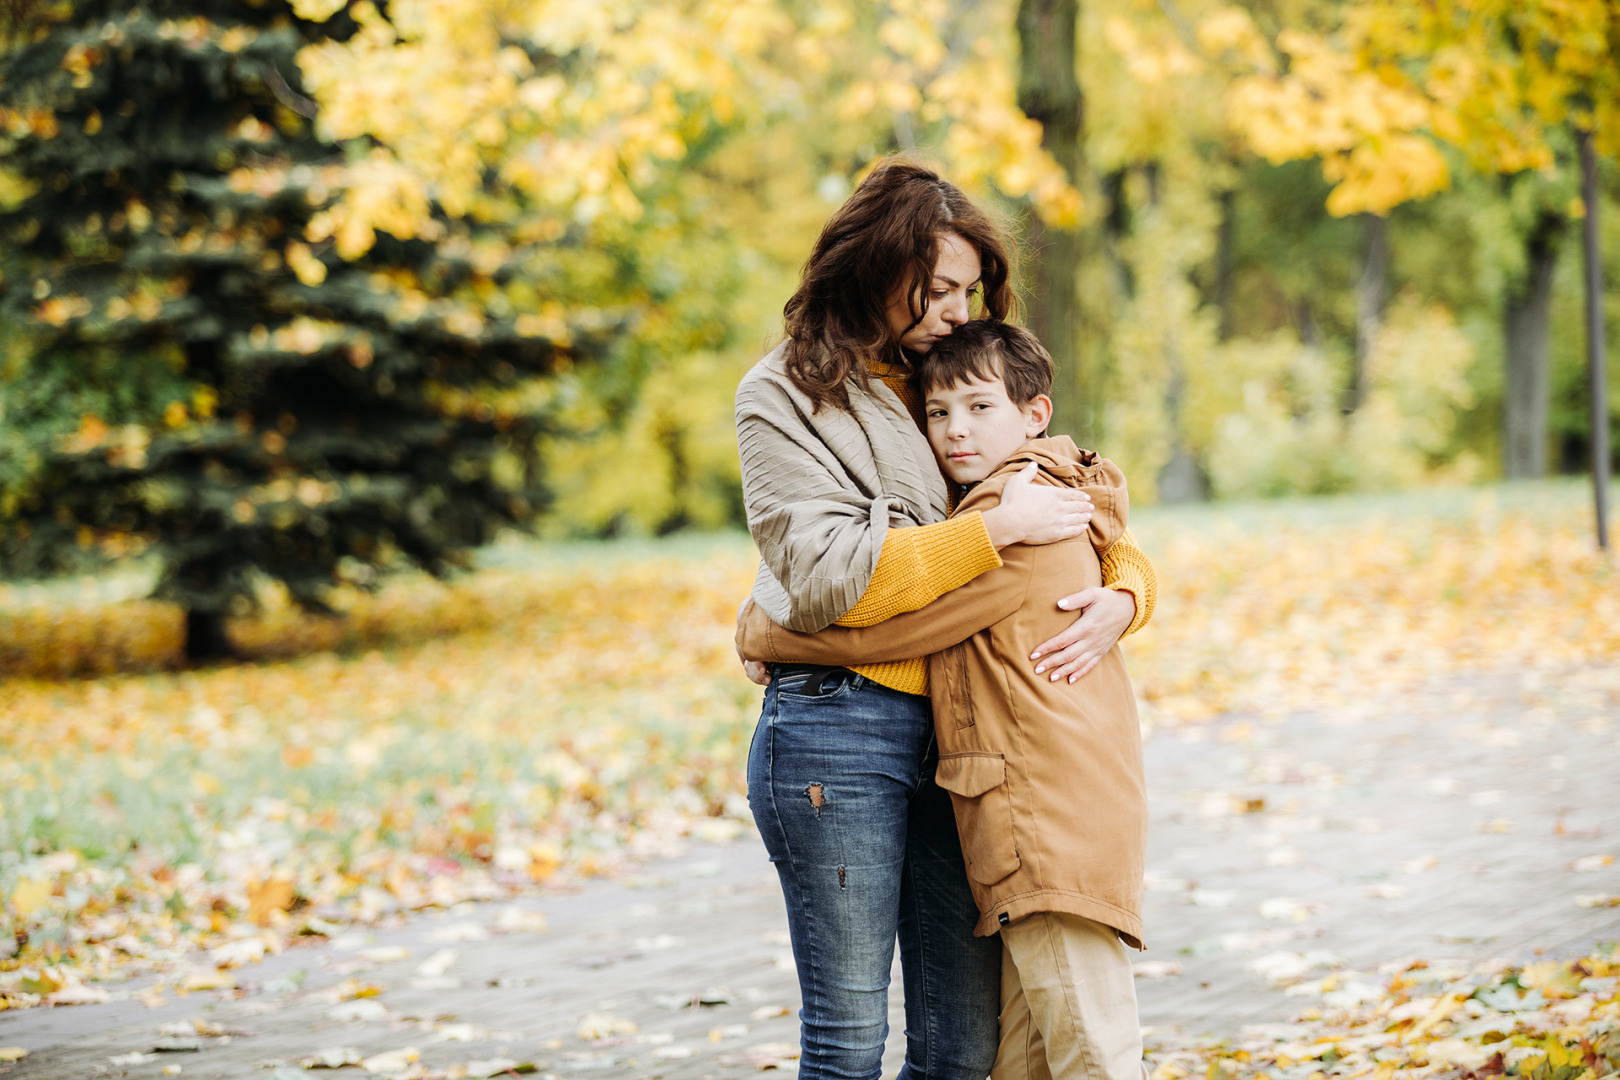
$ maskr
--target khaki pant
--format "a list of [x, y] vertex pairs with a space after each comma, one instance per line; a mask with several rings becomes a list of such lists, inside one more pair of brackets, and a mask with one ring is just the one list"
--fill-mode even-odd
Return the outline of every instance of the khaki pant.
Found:
[[1076, 915], [1048, 912], [1029, 915], [999, 929], [1003, 941], [1000, 1044], [991, 1080], [1146, 1080], [1132, 969], [1124, 946], [1112, 928]]

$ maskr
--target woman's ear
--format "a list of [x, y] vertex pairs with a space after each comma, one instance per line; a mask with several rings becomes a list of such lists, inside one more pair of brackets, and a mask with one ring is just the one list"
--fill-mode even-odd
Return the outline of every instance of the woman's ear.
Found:
[[1042, 394], [1037, 396], [1024, 407], [1027, 422], [1026, 437], [1036, 437], [1044, 434], [1051, 420], [1053, 409], [1052, 400], [1046, 395]]

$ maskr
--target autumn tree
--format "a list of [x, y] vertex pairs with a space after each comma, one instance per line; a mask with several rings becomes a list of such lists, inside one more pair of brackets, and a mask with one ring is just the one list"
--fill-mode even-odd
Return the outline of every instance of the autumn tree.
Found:
[[[1079, 184], [1083, 153], [1084, 104], [1077, 69], [1076, 43], [1079, 14], [1079, 0], [1020, 0], [1017, 17], [1019, 48], [1018, 106], [1030, 118], [1041, 124], [1041, 144], [1074, 183]], [[1025, 270], [1028, 325], [1051, 352], [1060, 379], [1053, 428], [1078, 435], [1090, 427], [1083, 419], [1098, 403], [1081, 400], [1084, 382], [1080, 377], [1080, 311], [1078, 292], [1082, 253], [1079, 223], [1049, 224], [1037, 212], [1030, 216], [1028, 265]]]
[[162, 0], [136, 8], [109, 2], [46, 6], [0, 59], [0, 206], [0, 320], [14, 328], [1, 389], [10, 463], [0, 481], [0, 552], [13, 572], [58, 570], [83, 555], [156, 551], [164, 568], [157, 591], [186, 609], [186, 653], [197, 660], [228, 652], [223, 619], [266, 578], [281, 582], [298, 602], [318, 607], [334, 583], [370, 581], [377, 567], [406, 562], [441, 573], [503, 522], [523, 521], [545, 496], [532, 448], [557, 395], [548, 379], [613, 327], [610, 315], [572, 324], [555, 294], [554, 231], [525, 236], [516, 222], [465, 224], [400, 195], [381, 215], [418, 213], [412, 229], [358, 243], [352, 223], [336, 217], [356, 154], [318, 135], [296, 61], [312, 43], [350, 38], [362, 28], [340, 10], [316, 24], [278, 0], [204, 4]]
[[[876, 158], [915, 146], [987, 201], [1064, 227], [1078, 222], [1079, 196], [1016, 101], [1014, 3], [972, 4], [957, 0], [832, 0], [807, 6], [771, 0], [515, 0], [497, 5], [445, 0], [393, 0], [384, 12], [356, 4], [359, 33], [306, 48], [299, 60], [327, 137], [367, 149], [349, 161], [345, 196], [329, 223], [362, 251], [373, 235], [408, 233], [427, 218], [425, 193], [456, 213], [481, 213], [514, 200], [590, 243], [600, 257], [624, 252], [619, 278], [643, 315], [630, 330], [631, 352], [645, 362], [623, 368], [609, 399], [587, 389], [569, 413], [587, 437], [555, 445], [561, 519], [546, 527], [592, 532], [718, 525], [738, 520], [729, 400], [737, 380], [781, 327], [780, 306], [822, 222]], [[295, 0], [312, 20], [344, 9], [331, 0]]]
[[1288, 63], [1276, 64], [1252, 22], [1238, 9], [1228, 9], [1209, 23], [1222, 43], [1254, 65], [1234, 82], [1228, 103], [1234, 124], [1272, 162], [1316, 156], [1334, 187], [1327, 204], [1331, 212], [1386, 214], [1393, 206], [1439, 192], [1451, 184], [1448, 148], [1477, 172], [1502, 177], [1509, 201], [1519, 206], [1522, 265], [1512, 271], [1501, 302], [1505, 362], [1504, 471], [1509, 477], [1541, 475], [1546, 468], [1548, 323], [1554, 270], [1574, 194], [1572, 130], [1591, 133], [1599, 155], [1620, 151], [1620, 76], [1615, 49], [1620, 20], [1605, 0], [1520, 3], [1503, 0], [1457, 0], [1416, 6], [1393, 0], [1355, 0], [1344, 5], [1332, 35], [1292, 27], [1275, 35], [1275, 49]]

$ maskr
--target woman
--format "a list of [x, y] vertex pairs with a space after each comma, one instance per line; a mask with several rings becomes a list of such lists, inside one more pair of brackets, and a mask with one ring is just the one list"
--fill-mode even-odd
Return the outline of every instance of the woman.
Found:
[[[906, 380], [906, 353], [922, 354], [968, 319], [979, 294], [987, 317], [1004, 320], [1013, 310], [1009, 245], [999, 229], [955, 187], [918, 163], [893, 159], [874, 170], [824, 227], [785, 311], [787, 339], [745, 376], [737, 395], [737, 423], [748, 522], [763, 559], [752, 597], [777, 624], [812, 633], [834, 623], [868, 626], [923, 606], [999, 563], [995, 550], [1013, 543], [1049, 543], [1081, 534], [1090, 519], [1090, 501], [1075, 489], [1010, 484], [998, 508], [946, 520], [948, 492], [921, 431], [920, 403]], [[976, 918], [948, 795], [933, 782], [936, 759], [924, 661], [918, 660], [830, 669], [783, 665], [772, 672], [749, 760], [749, 802], [782, 883], [803, 999], [801, 1077], [877, 1078], [887, 1029], [887, 987], [895, 940], [900, 939], [908, 1049], [901, 1077], [983, 1080], [996, 1057], [1000, 943], [972, 936]], [[1104, 571], [1111, 588], [1086, 590], [1059, 605], [1085, 612], [1068, 632], [1042, 645], [1031, 662], [1055, 679], [1082, 676], [1125, 630], [1146, 622], [1153, 586], [1151, 566], [1133, 545], [1117, 544]]]

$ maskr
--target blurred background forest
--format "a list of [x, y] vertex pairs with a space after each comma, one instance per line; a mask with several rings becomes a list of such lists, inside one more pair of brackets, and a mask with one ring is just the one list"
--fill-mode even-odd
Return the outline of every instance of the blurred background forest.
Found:
[[312, 607], [400, 563], [440, 570], [511, 522], [557, 537], [661, 534], [742, 524], [729, 402], [739, 376], [774, 342], [782, 303], [818, 227], [875, 160], [897, 150], [927, 154], [1026, 238], [1026, 315], [1061, 362], [1057, 425], [1122, 463], [1138, 503], [1393, 489], [1585, 470], [1592, 431], [1585, 370], [1579, 141], [1592, 133], [1610, 281], [1620, 278], [1616, 174], [1616, 15], [1611, 4], [1364, 0], [895, 0], [882, 4], [780, 0], [478, 0], [267, 0], [143, 4], [7, 0], [0, 116], [0, 549], [14, 574], [57, 573], [87, 559], [162, 552], [161, 594], [189, 610], [192, 652], [222, 648], [221, 619], [270, 581]]

